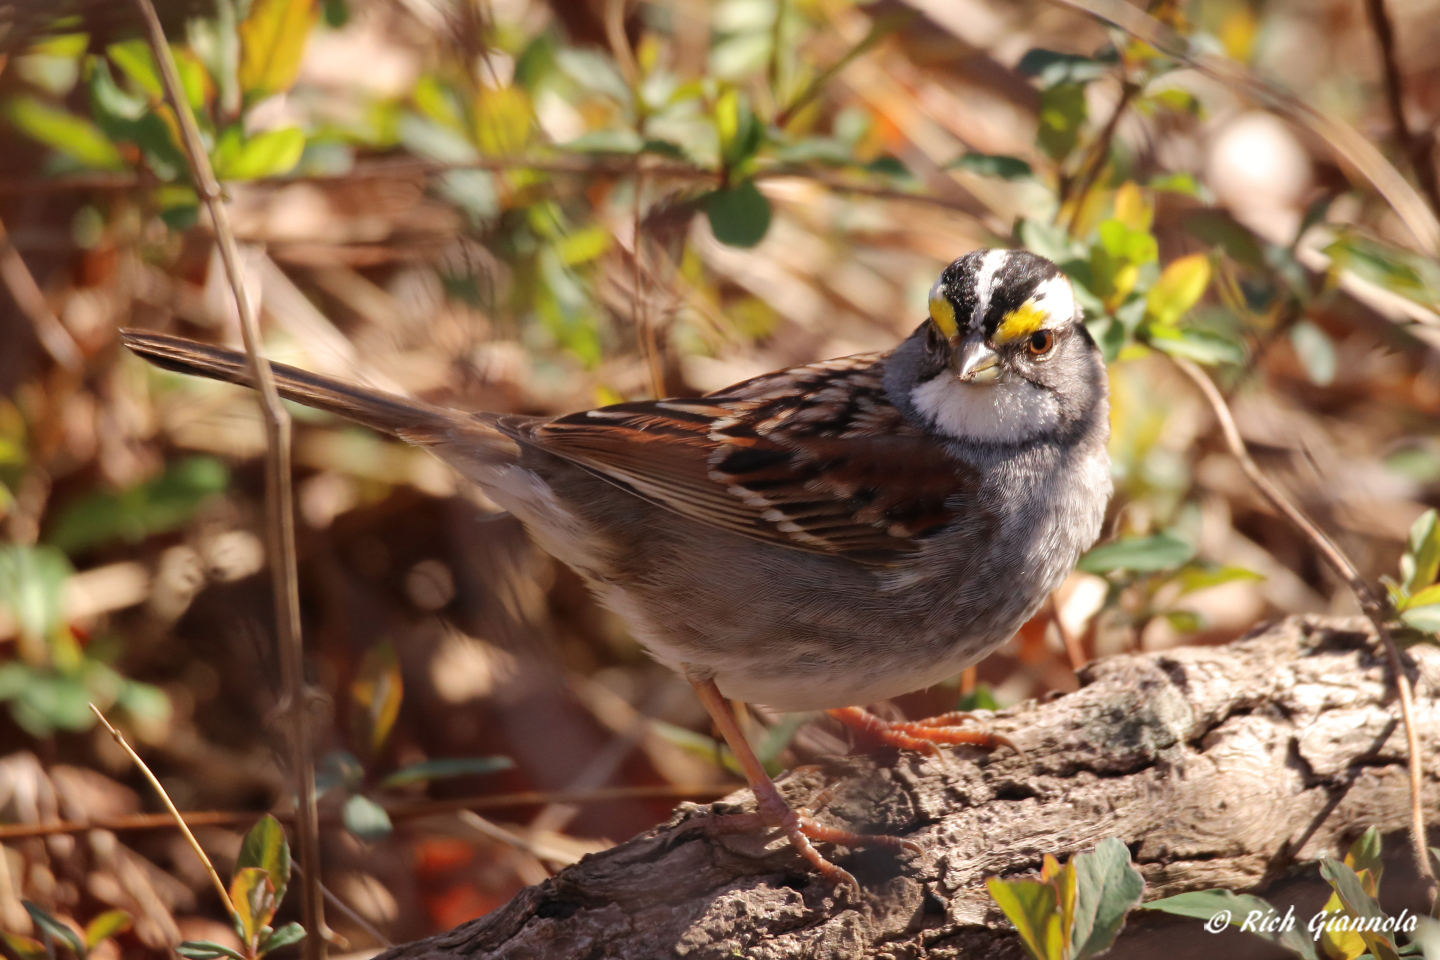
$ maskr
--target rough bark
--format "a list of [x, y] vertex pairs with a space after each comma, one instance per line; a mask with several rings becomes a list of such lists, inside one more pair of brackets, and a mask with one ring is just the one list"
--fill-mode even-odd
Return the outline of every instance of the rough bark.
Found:
[[[1025, 754], [949, 752], [941, 759], [909, 754], [839, 760], [789, 775], [781, 785], [794, 804], [807, 804], [828, 783], [840, 784], [822, 817], [864, 832], [886, 832], [922, 841], [925, 855], [833, 851], [834, 858], [859, 878], [864, 892], [856, 899], [807, 875], [787, 846], [771, 837], [706, 836], [704, 814], [752, 809], [748, 790], [709, 806], [685, 804], [664, 824], [525, 890], [505, 907], [447, 933], [388, 951], [384, 960], [475, 958], [794, 958], [1022, 956], [1012, 930], [986, 893], [984, 879], [1033, 872], [1046, 852], [1064, 858], [1112, 835], [1125, 840], [1147, 881], [1146, 899], [1217, 886], [1245, 892], [1286, 887], [1304, 864], [1335, 853], [1369, 825], [1398, 836], [1406, 825], [1409, 800], [1403, 734], [1383, 664], [1364, 621], [1291, 617], [1230, 646], [1111, 657], [1087, 667], [1080, 691], [1042, 703], [1028, 702], [995, 715], [990, 728], [1013, 739]], [[1440, 649], [1418, 647], [1417, 707], [1430, 812], [1440, 797]], [[1145, 943], [1147, 916], [1125, 935]], [[1146, 948], [1121, 952], [1153, 956], [1161, 942]], [[1202, 937], [1213, 952], [1223, 939]]]

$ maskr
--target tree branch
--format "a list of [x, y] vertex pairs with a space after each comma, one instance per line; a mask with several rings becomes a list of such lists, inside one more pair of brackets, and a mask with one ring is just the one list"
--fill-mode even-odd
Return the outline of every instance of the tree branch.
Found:
[[[926, 855], [902, 860], [884, 852], [837, 853], [837, 861], [859, 877], [864, 893], [852, 900], [805, 872], [788, 846], [772, 837], [705, 837], [705, 806], [683, 805], [669, 822], [521, 892], [509, 905], [450, 932], [388, 951], [380, 960], [433, 960], [541, 956], [548, 960], [747, 956], [811, 958], [1021, 956], [1017, 939], [985, 891], [984, 878], [1035, 871], [1046, 852], [1064, 858], [1112, 835], [1126, 841], [1147, 881], [1146, 899], [1213, 887], [1257, 892], [1293, 872], [1291, 866], [1334, 854], [1369, 825], [1397, 834], [1408, 825], [1406, 749], [1391, 713], [1385, 667], [1364, 619], [1298, 618], [1283, 620], [1233, 645], [1111, 657], [1084, 669], [1082, 690], [1042, 704], [1028, 702], [996, 715], [991, 728], [1016, 740], [1026, 754], [858, 757], [795, 772], [780, 784], [793, 803], [807, 804], [832, 782], [836, 796], [821, 816], [848, 827], [907, 836], [928, 846]], [[1432, 802], [1440, 795], [1440, 700], [1432, 680], [1417, 704], [1416, 723], [1431, 751], [1424, 759], [1425, 789]], [[743, 790], [708, 809], [720, 812], [753, 809], [752, 795]], [[1417, 649], [1424, 674], [1440, 672], [1440, 649]], [[1195, 921], [1180, 921], [1211, 952], [1218, 942]]]

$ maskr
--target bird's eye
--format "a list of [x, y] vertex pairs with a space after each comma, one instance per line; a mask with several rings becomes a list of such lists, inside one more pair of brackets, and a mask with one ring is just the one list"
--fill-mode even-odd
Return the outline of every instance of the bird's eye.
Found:
[[1028, 344], [1029, 353], [1034, 356], [1043, 356], [1051, 350], [1054, 344], [1054, 333], [1049, 330], [1040, 330], [1031, 334]]

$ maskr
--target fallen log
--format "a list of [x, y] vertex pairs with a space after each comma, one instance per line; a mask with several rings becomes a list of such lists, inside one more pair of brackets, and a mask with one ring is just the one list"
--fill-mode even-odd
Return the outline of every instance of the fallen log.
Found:
[[[391, 949], [382, 960], [453, 960], [457, 958], [696, 958], [1021, 957], [1018, 939], [985, 890], [985, 878], [1033, 873], [1047, 852], [1063, 859], [1111, 836], [1123, 839], [1147, 882], [1146, 900], [1211, 887], [1283, 894], [1277, 902], [1323, 903], [1323, 893], [1305, 887], [1305, 865], [1339, 852], [1370, 825], [1396, 838], [1386, 899], [1417, 909], [1415, 882], [1404, 883], [1409, 797], [1404, 738], [1382, 655], [1363, 619], [1294, 617], [1263, 627], [1232, 645], [1109, 657], [1085, 668], [1080, 691], [998, 712], [988, 724], [1024, 750], [986, 755], [956, 749], [939, 758], [910, 754], [839, 759], [790, 774], [781, 787], [795, 805], [809, 805], [828, 785], [836, 788], [821, 817], [853, 829], [906, 836], [925, 845], [924, 855], [835, 851], [835, 860], [861, 880], [861, 895], [836, 890], [806, 872], [788, 845], [772, 836], [707, 836], [705, 814], [754, 809], [748, 790], [710, 805], [683, 804], [668, 822], [524, 890], [504, 907], [441, 935]], [[1207, 934], [1198, 921], [1136, 914], [1113, 955], [1166, 957], [1228, 955], [1274, 956], [1272, 947], [1239, 933]], [[1423, 752], [1428, 823], [1440, 819], [1440, 648], [1414, 647], [1417, 719]]]

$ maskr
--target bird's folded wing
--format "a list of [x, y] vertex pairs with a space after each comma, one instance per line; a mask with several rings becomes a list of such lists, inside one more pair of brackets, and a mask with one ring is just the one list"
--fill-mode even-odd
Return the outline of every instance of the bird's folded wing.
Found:
[[703, 398], [622, 404], [523, 426], [523, 438], [680, 515], [751, 537], [804, 550], [843, 555], [862, 562], [883, 563], [919, 548], [925, 537], [950, 523], [973, 478], [971, 471], [909, 422], [888, 402], [881, 383], [879, 358], [869, 354], [765, 375]]

